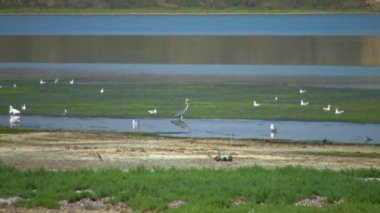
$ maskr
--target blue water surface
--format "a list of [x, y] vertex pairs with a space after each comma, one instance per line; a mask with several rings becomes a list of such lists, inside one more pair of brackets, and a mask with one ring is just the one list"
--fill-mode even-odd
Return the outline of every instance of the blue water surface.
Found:
[[380, 35], [380, 15], [376, 14], [356, 15], [351, 14], [339, 15], [333, 15], [328, 15], [85, 15], [0, 15], [0, 35], [320, 35]]

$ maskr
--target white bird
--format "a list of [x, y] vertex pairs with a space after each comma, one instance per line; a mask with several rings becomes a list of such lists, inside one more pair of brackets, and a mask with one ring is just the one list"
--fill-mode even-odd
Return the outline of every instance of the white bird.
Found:
[[40, 83], [42, 85], [47, 84], [47, 81], [43, 81], [41, 78]]
[[183, 116], [186, 112], [188, 109], [189, 105], [188, 101], [191, 100], [187, 98], [185, 99], [185, 103], [186, 107], [185, 105], [184, 109], [180, 110], [175, 113], [173, 117], [179, 117], [179, 120], [182, 120], [183, 118]]
[[0, 90], [2, 87], [2, 85], [0, 85]]
[[54, 82], [54, 84], [57, 84], [59, 80], [57, 77]]
[[23, 104], [21, 108], [24, 112], [26, 109], [26, 104]]
[[63, 116], [66, 116], [68, 113], [67, 109], [64, 109]]
[[14, 108], [12, 108], [14, 107], [10, 105], [9, 108], [10, 106], [9, 114], [11, 115], [15, 115], [20, 114], [20, 111]]
[[270, 129], [272, 133], [276, 133], [277, 131], [277, 129], [273, 123], [271, 124], [270, 125]]
[[270, 138], [273, 139], [275, 135], [275, 133], [273, 132], [270, 133]]
[[305, 102], [305, 101], [301, 99], [300, 105], [302, 106], [306, 106], [309, 105], [309, 102]]
[[13, 87], [14, 88], [18, 87], [17, 86], [14, 82]]
[[148, 110], [149, 114], [157, 114], [157, 109], [151, 109], [153, 110]]
[[74, 84], [74, 79], [73, 79], [68, 83], [72, 85]]
[[20, 120], [20, 116], [16, 115], [11, 115], [9, 119], [10, 127], [14, 127], [19, 124], [20, 124], [21, 118]]
[[258, 103], [259, 102], [253, 101], [253, 107], [260, 107], [262, 105]]
[[335, 114], [341, 114], [345, 112], [342, 110], [337, 109], [339, 108], [335, 108]]
[[330, 111], [331, 105], [326, 106], [328, 107], [323, 107], [323, 110], [326, 111]]
[[274, 102], [277, 102], [278, 101], [278, 97], [277, 96], [274, 98]]
[[139, 127], [139, 121], [134, 119], [132, 121], [132, 129], [140, 128]]
[[104, 93], [104, 89], [102, 88], [101, 87], [100, 93], [103, 94]]
[[307, 91], [303, 89], [301, 89], [299, 90], [300, 94], [306, 93]]

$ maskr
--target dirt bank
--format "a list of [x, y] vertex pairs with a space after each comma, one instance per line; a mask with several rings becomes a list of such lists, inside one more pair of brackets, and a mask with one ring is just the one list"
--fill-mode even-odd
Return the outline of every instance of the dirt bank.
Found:
[[[308, 167], [338, 169], [353, 168], [380, 168], [380, 146], [369, 144], [355, 145], [319, 144], [255, 141], [249, 140], [174, 138], [170, 138], [147, 136], [134, 136], [117, 133], [90, 133], [68, 132], [32, 132], [34, 133], [0, 134], [0, 160], [6, 164], [22, 169], [32, 169], [41, 167], [54, 170], [59, 169], [94, 168], [116, 167], [125, 170], [141, 165], [148, 167], [161, 167], [168, 168], [172, 167], [183, 168], [199, 167], [224, 168], [237, 168], [237, 167], [258, 165], [266, 167], [271, 167], [291, 165], [299, 165]], [[216, 162], [213, 158], [218, 154], [227, 154], [233, 156], [233, 161], [225, 162]]]

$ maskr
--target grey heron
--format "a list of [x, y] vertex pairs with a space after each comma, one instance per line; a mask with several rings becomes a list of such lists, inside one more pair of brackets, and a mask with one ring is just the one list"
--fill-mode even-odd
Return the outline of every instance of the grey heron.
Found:
[[191, 99], [187, 98], [186, 97], [185, 102], [186, 106], [181, 110], [177, 111], [174, 115], [173, 117], [179, 117], [179, 120], [182, 120], [183, 119], [183, 115], [185, 114], [188, 109], [189, 105], [188, 101]]
[[101, 87], [100, 93], [103, 94], [104, 93], [104, 89], [102, 88]]

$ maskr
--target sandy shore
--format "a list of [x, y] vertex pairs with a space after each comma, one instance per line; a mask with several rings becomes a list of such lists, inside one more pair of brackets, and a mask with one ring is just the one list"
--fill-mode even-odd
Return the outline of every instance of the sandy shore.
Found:
[[[54, 170], [65, 169], [90, 168], [94, 169], [114, 167], [126, 170], [142, 165], [149, 168], [155, 167], [168, 168], [174, 167], [179, 168], [234, 168], [258, 165], [271, 168], [279, 166], [296, 165], [308, 167], [336, 169], [359, 168], [380, 168], [380, 146], [371, 144], [353, 145], [322, 144], [267, 142], [263, 141], [241, 140], [211, 139], [179, 138], [171, 138], [144, 136], [133, 136], [116, 133], [90, 133], [68, 132], [32, 132], [34, 133], [0, 134], [0, 160], [6, 164], [21, 169], [45, 168]], [[227, 154], [233, 156], [233, 161], [227, 162], [217, 162], [212, 158], [219, 154]]]

